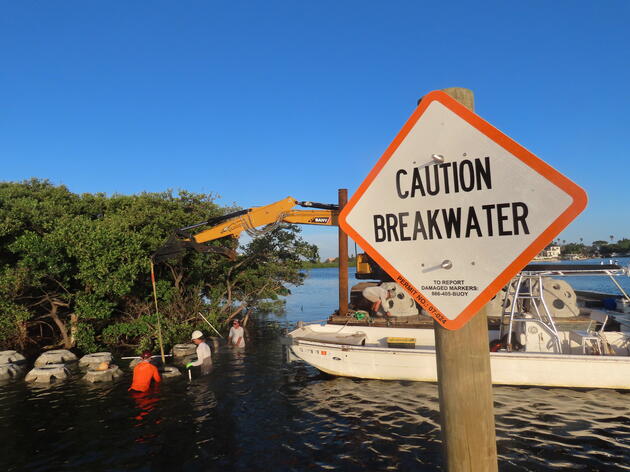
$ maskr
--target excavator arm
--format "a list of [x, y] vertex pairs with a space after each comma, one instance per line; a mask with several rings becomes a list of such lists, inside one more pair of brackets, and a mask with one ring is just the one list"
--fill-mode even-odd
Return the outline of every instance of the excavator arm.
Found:
[[[313, 225], [336, 226], [338, 222], [338, 206], [308, 202], [300, 202], [290, 197], [265, 206], [251, 208], [228, 215], [208, 228], [192, 236], [193, 240], [197, 243], [202, 243], [229, 236], [238, 237], [242, 232], [255, 233], [259, 227], [284, 223], [307, 224]], [[312, 210], [305, 210], [293, 209], [298, 206], [319, 208]]]
[[[193, 249], [199, 252], [210, 252], [223, 255], [234, 261], [236, 253], [232, 248], [205, 244], [206, 243], [224, 238], [238, 238], [243, 231], [254, 237], [283, 223], [328, 226], [338, 226], [339, 206], [335, 204], [326, 204], [304, 201], [298, 201], [290, 196], [277, 202], [264, 206], [249, 208], [213, 218], [207, 221], [176, 230], [166, 243], [153, 254], [154, 263], [179, 257], [189, 249]], [[367, 254], [357, 254], [357, 264], [356, 279], [391, 280], [388, 274], [383, 271]], [[312, 209], [296, 209], [296, 207], [310, 208]]]
[[[299, 201], [289, 197], [266, 206], [254, 207], [211, 219], [207, 221], [177, 230], [162, 247], [153, 254], [153, 260], [157, 262], [181, 256], [187, 249], [191, 248], [201, 252], [211, 252], [221, 254], [231, 259], [236, 257], [235, 251], [229, 248], [206, 245], [205, 243], [226, 237], [238, 238], [243, 231], [253, 236], [269, 230], [283, 223], [304, 224], [326, 226], [337, 226], [339, 213], [338, 205]], [[310, 210], [294, 209], [297, 206], [316, 209]], [[197, 232], [193, 232], [199, 228], [207, 228]], [[260, 227], [266, 227], [259, 231]]]

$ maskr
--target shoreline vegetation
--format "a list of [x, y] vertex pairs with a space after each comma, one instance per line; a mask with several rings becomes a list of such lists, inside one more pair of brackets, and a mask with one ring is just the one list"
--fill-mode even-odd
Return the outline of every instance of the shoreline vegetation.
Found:
[[584, 244], [581, 237], [579, 243], [573, 242], [569, 242], [559, 239], [548, 245], [541, 255], [546, 254], [561, 260], [566, 260], [590, 258], [595, 258], [599, 257], [604, 258], [627, 257], [630, 255], [630, 239], [626, 238], [619, 239], [616, 243], [614, 242], [615, 236], [611, 234], [609, 237], [610, 241], [602, 240], [593, 241], [591, 245]]
[[[306, 276], [302, 269], [302, 261], [319, 261], [318, 248], [300, 238], [300, 228], [292, 224], [277, 228], [241, 246], [234, 262], [215, 254], [189, 251], [174, 259], [154, 264], [158, 312], [154, 304], [151, 277], [151, 256], [177, 230], [237, 210], [216, 204], [214, 195], [192, 193], [184, 190], [132, 195], [74, 194], [62, 185], [57, 186], [45, 180], [32, 179], [24, 182], [0, 182], [0, 350], [15, 349], [28, 356], [43, 350], [62, 348], [84, 353], [103, 351], [158, 351], [158, 326], [166, 349], [189, 339], [192, 331], [199, 329], [208, 334], [211, 330], [200, 317], [199, 312], [220, 331], [226, 331], [230, 319], [239, 318], [246, 322], [249, 316], [259, 311], [278, 311], [284, 306], [281, 297], [289, 293], [288, 286], [300, 285]], [[224, 238], [209, 244], [236, 249], [238, 242], [232, 238]]]
[[[245, 322], [256, 312], [281, 312], [290, 286], [300, 285], [308, 275], [305, 269], [339, 267], [336, 257], [320, 261], [318, 247], [302, 239], [298, 225], [287, 225], [271, 230], [239, 247], [236, 260], [231, 261], [219, 255], [189, 251], [179, 257], [155, 265], [157, 312], [154, 304], [151, 277], [151, 255], [173, 235], [174, 231], [238, 209], [216, 205], [214, 195], [192, 193], [184, 190], [132, 195], [74, 194], [62, 185], [55, 185], [46, 180], [33, 179], [22, 182], [0, 182], [0, 350], [15, 349], [27, 355], [44, 350], [62, 348], [84, 353], [103, 351], [140, 352], [145, 349], [157, 351], [159, 325], [166, 349], [189, 339], [190, 333], [197, 329], [210, 332], [199, 312], [219, 331], [226, 331], [230, 320], [238, 317]], [[610, 241], [596, 241], [590, 246], [562, 241], [560, 255], [575, 254], [613, 258], [630, 253], [630, 239], [615, 240], [611, 234]], [[224, 238], [208, 244], [237, 250], [238, 241], [232, 238]], [[349, 258], [349, 266], [356, 266], [355, 256]]]
[[[587, 246], [583, 244], [573, 243], [567, 243], [558, 247], [558, 256], [548, 257], [537, 257], [532, 262], [582, 260], [592, 258], [612, 259], [617, 258], [630, 257], [630, 239], [620, 239], [616, 244], [609, 244], [604, 241], [595, 241], [592, 246]], [[315, 262], [305, 260], [302, 264], [302, 269], [325, 268], [339, 268], [339, 258], [331, 258], [327, 260]], [[356, 257], [352, 256], [348, 260], [349, 267], [356, 267]]]
[[[304, 261], [302, 265], [302, 269], [325, 268], [339, 268], [339, 261], [337, 257], [332, 261], [322, 261], [316, 262]], [[356, 258], [352, 257], [348, 259], [348, 263], [349, 267], [356, 267]]]

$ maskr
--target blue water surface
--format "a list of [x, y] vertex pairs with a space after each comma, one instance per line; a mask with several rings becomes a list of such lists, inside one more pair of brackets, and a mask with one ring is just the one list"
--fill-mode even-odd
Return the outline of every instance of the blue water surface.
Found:
[[[304, 285], [291, 288], [292, 294], [286, 298], [286, 320], [294, 322], [299, 321], [316, 321], [325, 319], [338, 308], [338, 268], [332, 268], [309, 269], [307, 281]], [[567, 280], [575, 290], [585, 290], [619, 295], [620, 291], [608, 276], [595, 276], [559, 277]], [[549, 262], [545, 264], [591, 264], [595, 267], [612, 262], [627, 268], [630, 264], [630, 257], [611, 259], [592, 259], [577, 261], [567, 261]], [[630, 295], [630, 277], [625, 276], [615, 278], [626, 292]], [[352, 266], [349, 270], [349, 289], [355, 284], [361, 282], [354, 277], [356, 270]]]
[[[244, 350], [222, 346], [213, 353], [214, 371], [205, 377], [195, 370], [191, 382], [185, 374], [162, 385], [160, 389], [145, 396], [131, 395], [127, 390], [132, 377], [128, 362], [117, 359], [125, 374], [113, 384], [91, 385], [82, 381], [79, 371], [68, 381], [51, 386], [31, 386], [20, 380], [0, 384], [0, 471], [20, 472], [165, 471], [239, 471], [436, 471], [444, 470], [441, 453], [439, 398], [436, 383], [361, 380], [330, 377], [303, 363], [286, 363], [280, 334], [297, 321], [324, 319], [338, 307], [337, 269], [312, 269], [304, 285], [291, 289], [285, 316], [263, 315], [247, 327], [248, 343]], [[527, 471], [572, 470], [617, 472], [630, 470], [630, 392], [623, 391], [493, 387], [499, 467], [501, 471]], [[594, 281], [587, 288], [606, 292]]]

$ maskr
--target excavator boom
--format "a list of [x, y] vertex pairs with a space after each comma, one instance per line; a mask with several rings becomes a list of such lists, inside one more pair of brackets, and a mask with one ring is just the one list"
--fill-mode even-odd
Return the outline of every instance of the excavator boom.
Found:
[[229, 236], [237, 237], [244, 231], [248, 232], [255, 231], [256, 228], [272, 224], [287, 223], [319, 225], [337, 225], [339, 211], [335, 209], [295, 210], [294, 206], [318, 205], [307, 202], [299, 202], [289, 196], [283, 200], [265, 206], [255, 207], [239, 212], [234, 216], [192, 236], [195, 242], [202, 243]]
[[[338, 226], [338, 205], [317, 203], [304, 201], [300, 202], [290, 197], [284, 199], [266, 206], [254, 207], [211, 219], [207, 221], [177, 230], [162, 247], [153, 254], [153, 260], [157, 262], [181, 256], [189, 247], [200, 252], [210, 252], [222, 254], [231, 259], [237, 257], [233, 249], [202, 244], [226, 237], [238, 238], [243, 231], [255, 236], [260, 233], [259, 227], [266, 227], [270, 229], [282, 223], [304, 224], [326, 226]], [[195, 234], [191, 234], [191, 230], [203, 227], [209, 227]], [[315, 208], [311, 210], [303, 210], [295, 209], [296, 206]]]
[[[234, 260], [237, 254], [232, 248], [203, 244], [227, 237], [238, 238], [243, 231], [255, 236], [265, 231], [256, 229], [262, 226], [269, 230], [282, 223], [327, 226], [338, 226], [339, 207], [334, 204], [325, 204], [306, 201], [298, 201], [290, 197], [265, 206], [249, 208], [213, 218], [207, 221], [183, 228], [178, 229], [152, 256], [155, 262], [181, 257], [188, 249], [193, 249], [199, 252], [210, 252], [222, 255]], [[388, 274], [383, 271], [367, 254], [357, 254], [357, 265], [356, 278], [361, 279], [391, 280]], [[297, 206], [314, 209], [303, 210], [294, 208]], [[195, 234], [192, 230], [202, 229]]]

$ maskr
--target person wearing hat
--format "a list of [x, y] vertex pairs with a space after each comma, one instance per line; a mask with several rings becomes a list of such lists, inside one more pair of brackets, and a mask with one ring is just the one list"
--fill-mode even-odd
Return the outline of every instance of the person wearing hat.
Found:
[[162, 381], [158, 368], [150, 362], [152, 355], [151, 351], [145, 350], [141, 356], [141, 360], [135, 367], [133, 371], [133, 377], [132, 384], [129, 390], [139, 392], [147, 392], [151, 387], [152, 380], [157, 385]]
[[228, 337], [229, 343], [231, 346], [240, 347], [245, 347], [244, 328], [240, 324], [239, 320], [235, 319], [232, 323], [232, 327], [230, 329]]
[[372, 303], [371, 308], [372, 313], [377, 316], [385, 316], [390, 317], [392, 316], [391, 312], [387, 309], [387, 300], [394, 297], [394, 289], [387, 290], [381, 286], [371, 286], [364, 289], [362, 292], [363, 297]]
[[205, 342], [202, 331], [196, 330], [192, 333], [191, 338], [192, 342], [197, 345], [196, 352], [197, 360], [186, 364], [186, 368], [190, 368], [194, 366], [201, 366], [202, 374], [206, 374], [210, 372], [212, 365], [211, 351], [209, 346]]

